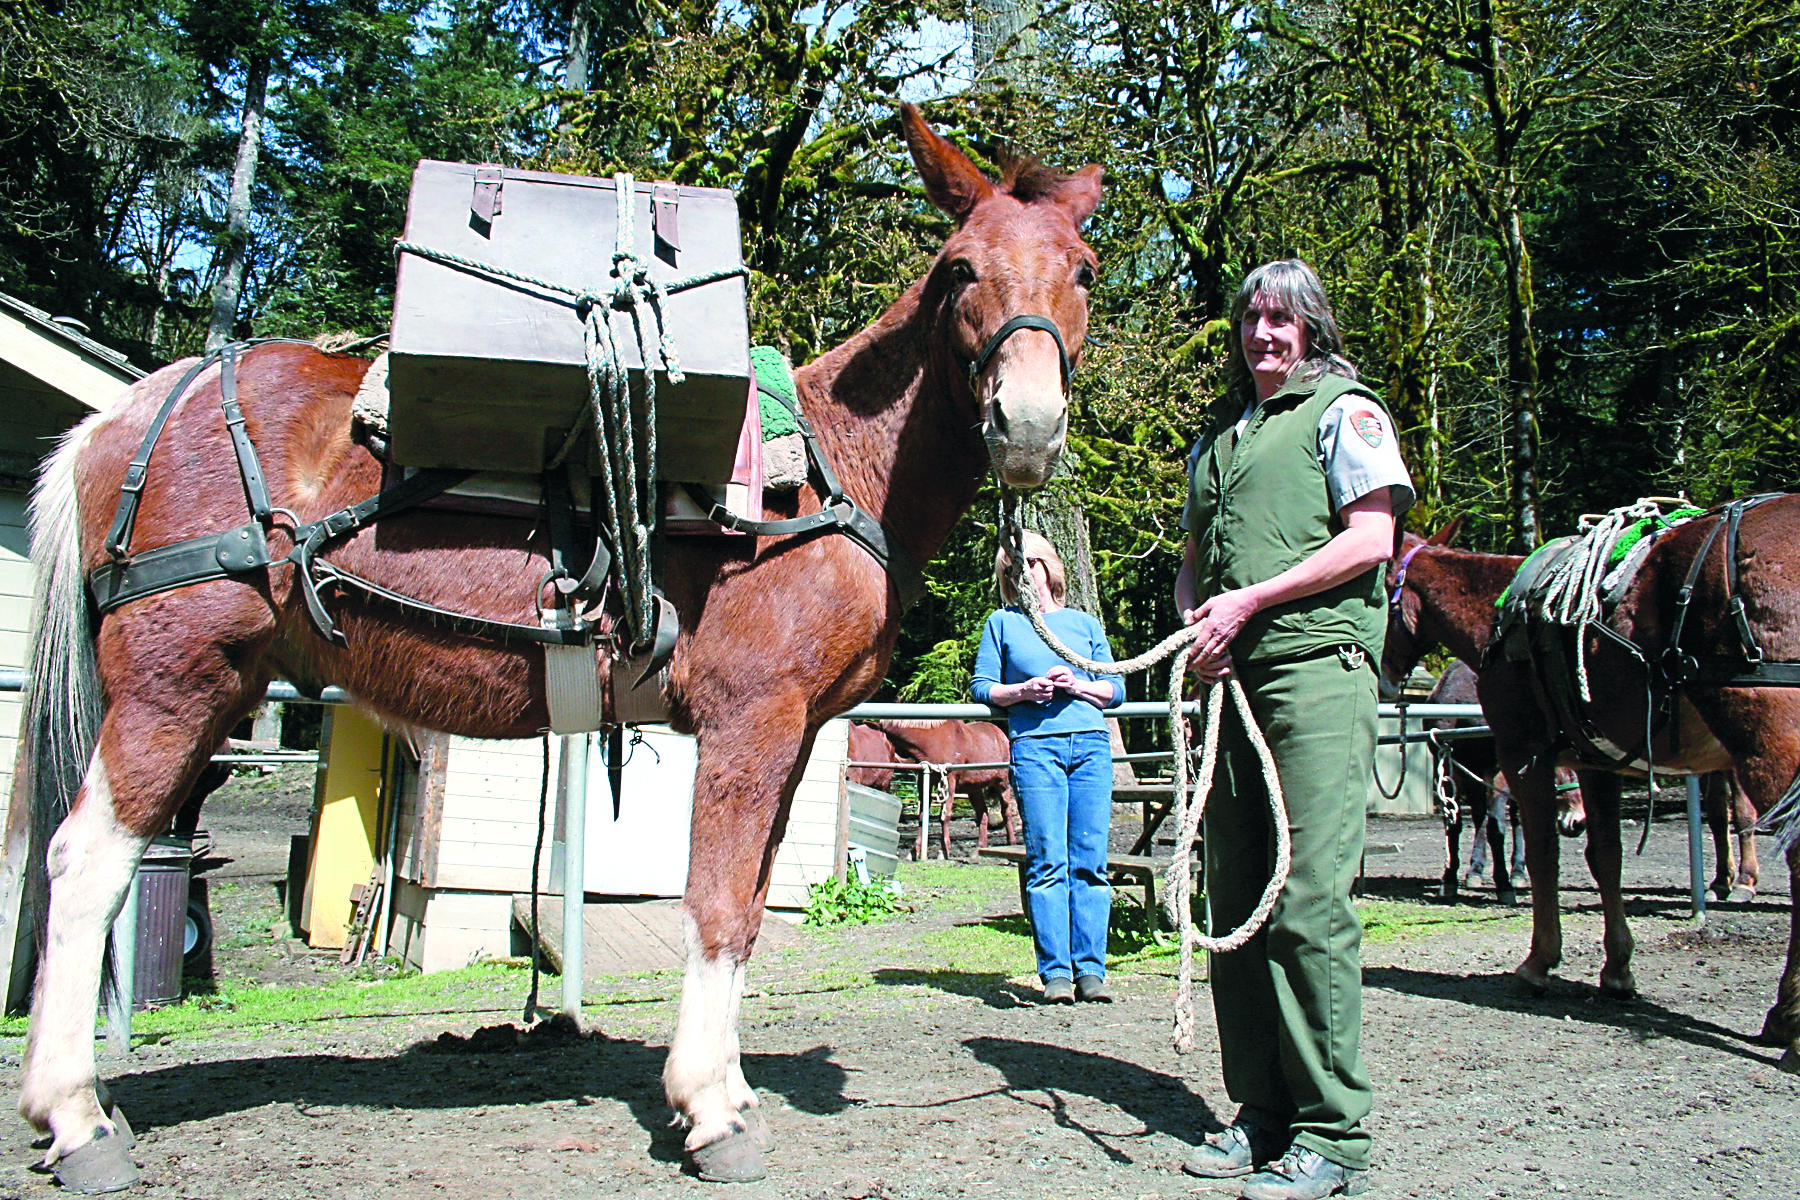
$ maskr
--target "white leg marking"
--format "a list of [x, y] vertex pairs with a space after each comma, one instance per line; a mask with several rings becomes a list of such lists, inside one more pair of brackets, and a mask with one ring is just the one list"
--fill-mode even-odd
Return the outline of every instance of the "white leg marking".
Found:
[[50, 1164], [112, 1127], [96, 1097], [93, 1051], [104, 946], [148, 840], [132, 834], [117, 823], [107, 772], [96, 749], [86, 774], [82, 798], [51, 840], [47, 856], [51, 893], [47, 940], [37, 978], [19, 1107], [22, 1115], [37, 1128], [50, 1130], [54, 1138], [45, 1162]]
[[738, 1008], [745, 972], [729, 953], [708, 960], [703, 953], [697, 926], [690, 914], [684, 911], [683, 920], [687, 960], [677, 1026], [664, 1071], [665, 1093], [680, 1122], [691, 1127], [684, 1148], [694, 1150], [745, 1128], [737, 1113], [742, 1104], [733, 1098], [729, 1077], [736, 1061]]
[[742, 1070], [739, 1035], [741, 1004], [747, 981], [747, 965], [737, 963], [732, 984], [730, 1015], [727, 1029], [726, 1086], [729, 1099], [734, 1108], [740, 1110], [758, 1105], [760, 1101], [748, 1083]]

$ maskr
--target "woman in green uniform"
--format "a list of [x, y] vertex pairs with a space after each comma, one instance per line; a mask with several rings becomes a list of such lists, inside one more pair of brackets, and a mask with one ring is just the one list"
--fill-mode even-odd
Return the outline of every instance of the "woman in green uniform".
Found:
[[[1213, 957], [1211, 983], [1226, 1089], [1239, 1108], [1230, 1127], [1204, 1138], [1184, 1163], [1188, 1172], [1210, 1178], [1246, 1176], [1246, 1200], [1306, 1200], [1359, 1193], [1368, 1186], [1370, 1086], [1360, 1058], [1361, 927], [1350, 897], [1363, 849], [1365, 805], [1376, 735], [1377, 670], [1385, 627], [1381, 569], [1392, 553], [1396, 519], [1414, 499], [1410, 478], [1398, 454], [1391, 418], [1343, 355], [1343, 340], [1317, 276], [1303, 261], [1264, 264], [1247, 276], [1232, 305], [1234, 337], [1226, 391], [1191, 458], [1184, 561], [1175, 588], [1184, 621], [1200, 628], [1189, 663], [1203, 683], [1236, 675], [1272, 752], [1287, 804], [1292, 840], [1291, 875], [1264, 928], [1242, 949]], [[1237, 722], [1226, 719], [1213, 797], [1204, 821], [1209, 924], [1216, 937], [1239, 925], [1251, 913], [1272, 871], [1275, 841], [1259, 762]]]

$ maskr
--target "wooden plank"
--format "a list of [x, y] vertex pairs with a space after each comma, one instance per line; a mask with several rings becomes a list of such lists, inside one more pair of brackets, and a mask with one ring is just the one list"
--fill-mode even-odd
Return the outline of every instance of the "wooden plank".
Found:
[[[591, 903], [584, 906], [584, 978], [592, 984], [602, 977], [632, 972], [680, 970], [685, 960], [680, 900], [648, 900], [629, 902]], [[559, 897], [540, 896], [539, 947], [554, 971], [561, 968], [561, 907]], [[758, 939], [761, 947], [791, 945], [804, 941], [808, 934], [774, 917], [766, 916]], [[514, 920], [521, 929], [529, 930], [529, 896], [521, 894], [512, 898]]]
[[426, 887], [436, 886], [445, 796], [445, 785], [451, 738], [441, 734], [426, 734], [423, 739], [418, 777], [418, 801], [414, 825], [416, 881]]
[[618, 905], [620, 921], [635, 924], [646, 947], [658, 949], [678, 965], [684, 962], [686, 954], [684, 938], [678, 904], [646, 905]]

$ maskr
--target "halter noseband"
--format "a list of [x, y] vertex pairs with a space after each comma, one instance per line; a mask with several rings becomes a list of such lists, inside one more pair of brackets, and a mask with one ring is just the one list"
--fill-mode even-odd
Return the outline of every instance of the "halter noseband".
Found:
[[1014, 333], [1024, 329], [1035, 329], [1050, 334], [1058, 348], [1062, 382], [1065, 395], [1071, 386], [1072, 366], [1059, 329], [1049, 317], [1033, 314], [1022, 314], [1010, 318], [993, 334], [969, 366], [971, 388], [975, 386], [976, 381], [1004, 342]]

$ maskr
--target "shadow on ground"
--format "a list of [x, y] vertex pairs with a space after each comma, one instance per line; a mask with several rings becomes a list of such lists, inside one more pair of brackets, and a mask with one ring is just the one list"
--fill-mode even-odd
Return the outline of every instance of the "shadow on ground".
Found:
[[[108, 1083], [139, 1128], [166, 1127], [274, 1105], [290, 1105], [302, 1113], [339, 1106], [420, 1111], [478, 1106], [522, 1106], [600, 1096], [625, 1103], [650, 1138], [653, 1158], [679, 1159], [683, 1133], [672, 1128], [660, 1081], [667, 1048], [638, 1041], [597, 1039], [570, 1046], [529, 1052], [449, 1055], [427, 1051], [428, 1042], [391, 1056], [302, 1055], [192, 1063], [119, 1076]], [[743, 1054], [743, 1067], [760, 1089], [781, 1095], [796, 1109], [822, 1115], [837, 1114], [851, 1105], [843, 1091], [848, 1074], [834, 1059], [834, 1048], [821, 1045], [796, 1054]]]
[[1594, 986], [1558, 979], [1548, 991], [1536, 996], [1512, 973], [1471, 975], [1413, 970], [1399, 967], [1364, 967], [1364, 988], [1383, 988], [1410, 995], [1457, 1002], [1474, 1007], [1523, 1012], [1613, 1028], [1640, 1041], [1666, 1038], [1744, 1058], [1771, 1067], [1778, 1065], [1780, 1057], [1759, 1052], [1757, 1035], [1743, 1033], [1672, 1009], [1642, 995], [1627, 1000], [1607, 996]]
[[[1217, 1130], [1222, 1124], [1204, 1100], [1190, 1092], [1184, 1079], [1123, 1060], [1054, 1044], [983, 1036], [965, 1039], [963, 1044], [978, 1060], [1001, 1073], [1007, 1082], [1000, 1092], [1039, 1110], [1061, 1127], [1080, 1133], [1117, 1164], [1135, 1161], [1118, 1145], [1165, 1134], [1187, 1141], [1196, 1140], [1197, 1130]], [[1084, 1123], [1070, 1112], [1066, 1096], [1084, 1095], [1141, 1123], [1139, 1129], [1101, 1130]]]

